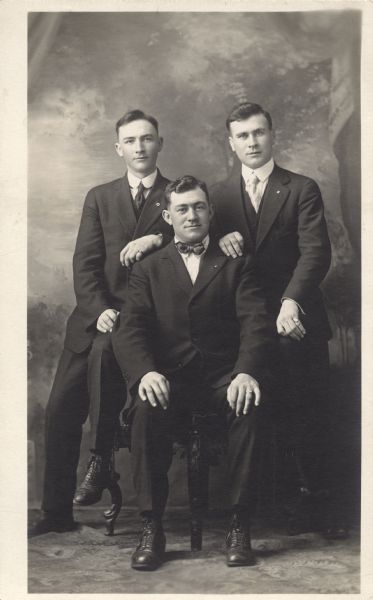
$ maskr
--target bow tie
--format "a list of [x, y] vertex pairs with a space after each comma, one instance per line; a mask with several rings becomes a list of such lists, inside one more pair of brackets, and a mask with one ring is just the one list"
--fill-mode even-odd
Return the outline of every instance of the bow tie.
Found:
[[193, 253], [197, 255], [201, 255], [204, 252], [205, 248], [202, 242], [192, 245], [186, 243], [180, 242], [176, 242], [175, 244], [178, 250], [181, 254], [188, 254]]

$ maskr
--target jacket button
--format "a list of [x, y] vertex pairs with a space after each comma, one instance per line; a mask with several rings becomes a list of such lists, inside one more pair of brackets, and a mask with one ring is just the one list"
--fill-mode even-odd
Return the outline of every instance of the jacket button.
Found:
[[197, 337], [193, 337], [191, 338], [193, 343], [197, 343], [198, 339]]
[[182, 368], [183, 364], [182, 366], [182, 363], [178, 362], [180, 363], [177, 364], [178, 368]]

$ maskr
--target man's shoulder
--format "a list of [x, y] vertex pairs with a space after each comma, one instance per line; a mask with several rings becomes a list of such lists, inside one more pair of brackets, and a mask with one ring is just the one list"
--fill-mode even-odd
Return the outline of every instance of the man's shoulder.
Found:
[[[283, 179], [284, 183], [293, 183], [299, 185], [313, 184], [317, 185], [316, 181], [310, 177], [304, 174], [287, 169], [275, 163], [271, 176], [277, 177]], [[236, 166], [226, 178], [211, 185], [209, 190], [211, 197], [218, 197], [229, 192], [230, 189], [237, 184], [241, 177], [241, 170]]]
[[91, 188], [88, 192], [88, 194], [100, 195], [104, 195], [109, 193], [114, 192], [119, 189], [123, 182], [124, 177], [121, 177], [114, 180], [97, 185]]
[[146, 256], [140, 261], [136, 263], [133, 267], [134, 270], [140, 270], [148, 272], [150, 271], [158, 265], [160, 261], [169, 256], [169, 250], [168, 246], [174, 242], [170, 242], [170, 243], [163, 247], [155, 250], [150, 253]]
[[284, 183], [288, 183], [300, 186], [302, 186], [310, 184], [317, 185], [316, 181], [310, 177], [304, 174], [290, 170], [280, 166], [276, 163], [273, 173], [274, 175], [283, 179]]

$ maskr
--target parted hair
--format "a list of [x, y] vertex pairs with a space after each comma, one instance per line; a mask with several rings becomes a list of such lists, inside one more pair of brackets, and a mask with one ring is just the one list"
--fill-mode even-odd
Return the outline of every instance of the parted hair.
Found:
[[245, 120], [249, 118], [254, 115], [260, 114], [264, 115], [268, 123], [269, 129], [272, 130], [272, 119], [269, 113], [265, 110], [258, 104], [247, 102], [236, 105], [236, 106], [232, 109], [228, 116], [226, 120], [226, 127], [230, 132], [230, 124], [235, 121], [240, 121]]
[[143, 111], [139, 109], [135, 109], [127, 112], [118, 120], [115, 127], [116, 132], [117, 136], [121, 126], [137, 120], [145, 120], [151, 123], [154, 127], [158, 134], [159, 128], [158, 122], [156, 118], [143, 112]]
[[170, 204], [170, 197], [173, 192], [177, 193], [181, 193], [189, 191], [194, 189], [199, 188], [205, 193], [207, 201], [210, 202], [209, 195], [206, 183], [202, 181], [191, 175], [185, 175], [180, 177], [174, 181], [171, 181], [167, 186], [165, 190], [166, 205], [169, 206]]

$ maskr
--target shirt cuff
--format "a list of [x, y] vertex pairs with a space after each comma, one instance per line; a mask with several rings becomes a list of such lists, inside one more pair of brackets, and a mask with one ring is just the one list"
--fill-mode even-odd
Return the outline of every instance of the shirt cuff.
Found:
[[285, 300], [290, 300], [296, 304], [303, 315], [307, 314], [305, 312], [300, 305], [296, 301], [291, 298], [286, 297], [282, 297], [281, 299], [281, 303]]

